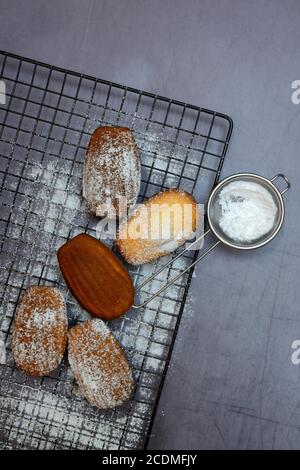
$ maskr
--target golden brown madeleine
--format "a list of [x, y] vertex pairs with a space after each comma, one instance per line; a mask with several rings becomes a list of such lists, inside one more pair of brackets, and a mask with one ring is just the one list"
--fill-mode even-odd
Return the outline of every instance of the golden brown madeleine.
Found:
[[53, 287], [33, 286], [26, 289], [17, 308], [16, 314], [13, 325], [12, 347], [14, 359], [19, 368], [30, 375], [41, 376], [48, 374], [57, 368], [61, 361], [66, 349], [68, 325], [65, 302], [63, 297], [59, 290]]
[[193, 196], [186, 192], [175, 189], [170, 189], [159, 193], [151, 197], [138, 207], [129, 218], [127, 222], [122, 223], [118, 232], [116, 244], [118, 249], [126, 261], [134, 265], [144, 264], [157, 258], [168, 254], [176, 249], [188, 240], [196, 229], [198, 221], [197, 204]]
[[128, 128], [122, 127], [99, 127], [93, 133], [90, 140], [84, 165], [83, 178], [83, 196], [85, 199], [88, 207], [95, 215], [104, 216], [100, 206], [104, 204], [111, 204], [119, 216], [119, 210], [120, 198], [126, 198], [125, 208], [135, 205], [138, 195], [140, 186], [141, 174], [141, 167], [138, 148], [135, 143], [132, 132]]
[[128, 273], [121, 262], [113, 252], [101, 242], [93, 237], [86, 234], [80, 234], [69, 241], [60, 248], [57, 255], [61, 271], [71, 292], [84, 309], [88, 311], [91, 315], [107, 319], [112, 319], [118, 317], [128, 311], [132, 305], [134, 300], [134, 289], [132, 281]]
[[93, 319], [77, 325], [70, 329], [69, 334], [69, 362], [81, 392], [90, 404], [102, 409], [110, 409], [120, 405], [130, 397], [133, 389], [133, 383], [132, 372], [124, 352], [119, 343], [114, 337], [109, 329], [101, 319]]

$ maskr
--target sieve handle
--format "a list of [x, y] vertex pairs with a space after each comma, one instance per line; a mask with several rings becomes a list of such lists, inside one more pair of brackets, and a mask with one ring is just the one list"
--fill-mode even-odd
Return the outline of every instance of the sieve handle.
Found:
[[269, 181], [273, 183], [276, 179], [281, 178], [283, 178], [287, 184], [285, 189], [282, 191], [280, 191], [281, 196], [282, 195], [286, 192], [287, 192], [291, 185], [291, 184], [287, 176], [281, 173], [279, 173], [273, 177], [273, 178]]
[[[160, 295], [161, 293], [176, 282], [181, 276], [187, 272], [192, 268], [205, 257], [215, 248], [222, 242], [218, 240], [217, 242], [212, 245], [199, 257], [189, 266], [185, 270], [174, 277], [169, 281], [160, 289], [152, 295], [141, 304], [134, 304], [132, 307], [136, 309], [143, 307]], [[177, 259], [179, 258], [190, 248], [188, 247], [167, 263], [161, 268], [150, 276], [140, 285], [135, 289], [136, 292], [149, 283], [153, 279], [168, 266], [173, 263]], [[198, 242], [208, 234], [211, 230], [209, 229], [204, 233], [196, 240], [190, 244], [190, 247]]]

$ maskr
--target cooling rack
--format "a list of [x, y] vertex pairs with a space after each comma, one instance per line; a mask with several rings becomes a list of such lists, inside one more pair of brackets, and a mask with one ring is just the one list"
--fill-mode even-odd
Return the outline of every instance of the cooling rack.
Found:
[[[91, 406], [81, 397], [65, 357], [60, 367], [46, 378], [32, 378], [22, 373], [15, 367], [11, 352], [11, 327], [16, 305], [23, 289], [33, 284], [58, 286], [66, 297], [70, 325], [88, 317], [71, 296], [58, 269], [56, 251], [68, 239], [83, 231], [96, 237], [98, 220], [87, 211], [81, 196], [81, 177], [86, 148], [91, 134], [98, 125], [119, 125], [131, 128], [140, 149], [142, 166], [141, 201], [164, 188], [179, 187], [195, 194], [199, 202], [205, 203], [212, 188], [218, 180], [232, 132], [232, 120], [223, 114], [79, 73], [70, 71], [5, 52], [0, 52], [1, 90], [6, 92], [6, 102], [0, 106], [0, 166], [1, 186], [0, 203], [1, 253], [0, 372], [0, 449], [124, 449], [143, 448], [147, 446], [192, 275], [191, 271], [180, 278], [174, 285], [145, 307], [137, 311], [131, 311], [121, 318], [110, 323], [110, 327], [123, 346], [132, 365], [136, 387], [132, 399], [120, 408], [105, 413]], [[140, 293], [140, 301], [157, 291], [162, 283], [182, 271], [196, 259], [198, 252], [191, 251], [171, 265]], [[127, 266], [135, 284], [139, 284], [167, 259], [137, 268]], [[107, 238], [106, 243], [113, 247], [113, 241]]]

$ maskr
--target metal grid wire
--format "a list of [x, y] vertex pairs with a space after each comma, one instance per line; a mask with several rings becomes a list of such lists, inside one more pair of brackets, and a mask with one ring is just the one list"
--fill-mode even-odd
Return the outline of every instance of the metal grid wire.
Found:
[[[141, 154], [142, 168], [141, 201], [164, 188], [179, 187], [195, 194], [200, 202], [205, 202], [212, 187], [217, 182], [231, 135], [233, 121], [225, 115], [134, 89], [44, 64], [0, 51], [1, 79], [5, 82], [7, 103], [0, 107], [1, 209], [0, 225], [1, 231], [1, 296], [0, 341], [5, 342], [7, 358], [0, 367], [0, 448], [53, 449], [119, 449], [142, 448], [147, 445], [192, 273], [186, 274], [156, 299], [138, 311], [131, 311], [121, 318], [110, 322], [110, 327], [123, 346], [132, 365], [136, 387], [132, 399], [120, 408], [105, 412], [90, 406], [81, 396], [75, 383], [66, 358], [58, 369], [47, 377], [33, 378], [22, 373], [15, 367], [11, 352], [11, 326], [15, 308], [23, 289], [33, 284], [52, 285], [60, 288], [66, 297], [70, 325], [88, 316], [70, 295], [58, 268], [56, 256], [57, 249], [70, 238], [83, 231], [96, 237], [97, 219], [88, 212], [81, 197], [81, 175], [87, 144], [94, 129], [102, 124], [126, 126], [133, 130]], [[142, 301], [166, 281], [190, 265], [198, 254], [192, 251], [172, 265], [140, 293], [138, 301]], [[138, 268], [127, 267], [136, 285], [167, 261], [163, 259]]]

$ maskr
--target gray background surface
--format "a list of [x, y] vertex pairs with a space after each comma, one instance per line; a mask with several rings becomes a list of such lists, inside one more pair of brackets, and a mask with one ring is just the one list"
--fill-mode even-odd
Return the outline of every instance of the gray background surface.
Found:
[[300, 262], [300, 196], [299, 185], [300, 173], [299, 142], [300, 106], [291, 103], [291, 82], [300, 78], [300, 0], [294, 0], [73, 0], [0, 0], [0, 48], [8, 51], [158, 93], [229, 114], [234, 120], [234, 132], [222, 176], [241, 171], [252, 171], [270, 177], [279, 171], [285, 172], [292, 180], [292, 189], [286, 196], [286, 217], [284, 229], [270, 245], [255, 252], [240, 254], [221, 247], [196, 269], [182, 321], [149, 446], [155, 449], [241, 449], [300, 448], [300, 367], [291, 363], [291, 342], [300, 338]]

